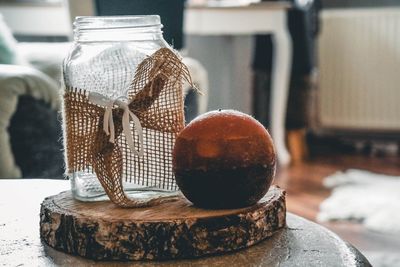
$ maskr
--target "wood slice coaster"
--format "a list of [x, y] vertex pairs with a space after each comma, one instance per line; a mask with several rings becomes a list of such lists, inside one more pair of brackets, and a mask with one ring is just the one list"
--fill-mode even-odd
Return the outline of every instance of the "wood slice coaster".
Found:
[[48, 197], [42, 202], [40, 216], [40, 231], [41, 237], [50, 247], [69, 253], [97, 260], [159, 260], [197, 257], [209, 254], [232, 251], [248, 247], [270, 236], [275, 232], [285, 226], [286, 220], [285, 191], [273, 185], [266, 196], [255, 205], [247, 208], [223, 210], [206, 210], [195, 207], [183, 197], [176, 201], [162, 204], [150, 208], [130, 209], [119, 208], [109, 201], [97, 202], [81, 202], [74, 199], [69, 191]]

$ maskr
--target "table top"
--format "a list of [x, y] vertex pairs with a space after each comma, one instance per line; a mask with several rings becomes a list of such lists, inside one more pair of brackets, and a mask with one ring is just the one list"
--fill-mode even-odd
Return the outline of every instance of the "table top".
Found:
[[298, 216], [288, 213], [287, 218], [287, 227], [277, 233], [272, 237], [252, 247], [233, 253], [196, 259], [159, 262], [96, 262], [79, 257], [66, 254], [55, 250], [42, 243], [39, 236], [39, 218], [40, 204], [45, 197], [69, 189], [69, 182], [64, 180], [19, 179], [15, 180], [0, 180], [0, 265], [7, 266], [17, 266], [21, 265], [34, 266], [52, 266], [56, 265], [75, 266], [91, 266], [95, 265], [104, 266], [208, 266], [371, 266], [364, 256], [353, 247], [325, 228]]
[[286, 16], [287, 10], [291, 6], [286, 2], [262, 2], [247, 5], [229, 6], [197, 5], [188, 5], [185, 10], [185, 15], [184, 30], [185, 34], [194, 35], [238, 35], [261, 34], [274, 33], [278, 32], [283, 33], [287, 33], [287, 20]]
[[287, 9], [291, 7], [292, 6], [290, 2], [288, 1], [270, 2], [272, 1], [266, 2], [262, 2], [247, 4], [244, 5], [240, 4], [234, 5], [224, 4], [223, 1], [211, 1], [210, 3], [206, 4], [190, 4], [186, 5], [186, 9], [191, 10], [203, 9], [204, 10], [210, 10], [214, 9], [221, 10], [221, 9], [226, 10], [254, 10], [267, 9], [272, 10], [281, 9]]

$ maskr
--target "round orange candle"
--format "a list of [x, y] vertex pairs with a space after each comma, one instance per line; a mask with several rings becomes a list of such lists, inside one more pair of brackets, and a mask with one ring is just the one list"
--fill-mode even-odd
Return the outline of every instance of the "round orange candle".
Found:
[[264, 196], [268, 190], [275, 174], [276, 156], [272, 140], [266, 129], [256, 120], [250, 116], [234, 110], [219, 110], [209, 112], [198, 117], [190, 123], [178, 135], [173, 152], [173, 166], [177, 184], [186, 198], [199, 207], [212, 208], [237, 208], [252, 205]]

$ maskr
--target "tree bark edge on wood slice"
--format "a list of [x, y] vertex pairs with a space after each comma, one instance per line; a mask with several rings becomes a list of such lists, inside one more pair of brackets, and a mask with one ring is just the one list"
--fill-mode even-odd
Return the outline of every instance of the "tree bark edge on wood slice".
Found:
[[40, 233], [42, 240], [55, 249], [72, 254], [96, 260], [161, 260], [185, 258], [193, 258], [218, 253], [233, 251], [245, 248], [255, 244], [271, 236], [286, 225], [286, 214], [285, 191], [276, 186], [272, 186], [266, 196], [254, 206], [240, 209], [228, 210], [207, 210], [196, 208], [183, 197], [175, 202], [164, 203], [156, 207], [139, 209], [121, 209], [109, 202], [81, 202], [74, 199], [69, 191], [63, 192], [57, 195], [46, 198], [41, 205], [40, 220]]

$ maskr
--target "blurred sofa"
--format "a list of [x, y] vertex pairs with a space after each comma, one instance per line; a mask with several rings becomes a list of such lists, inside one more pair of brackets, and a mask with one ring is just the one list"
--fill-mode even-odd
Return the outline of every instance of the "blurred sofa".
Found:
[[64, 166], [62, 147], [62, 134], [59, 113], [61, 105], [60, 100], [60, 84], [61, 64], [63, 59], [70, 47], [70, 43], [19, 43], [14, 39], [13, 35], [0, 14], [0, 178], [20, 178], [24, 177], [31, 178], [63, 178]]
[[18, 43], [15, 48], [20, 61], [13, 64], [0, 64], [0, 178], [63, 178], [64, 164], [62, 148], [62, 133], [59, 115], [60, 107], [60, 85], [61, 63], [69, 48], [70, 43]]
[[17, 52], [20, 57], [27, 61], [30, 66], [40, 71], [48, 76], [58, 83], [60, 83], [61, 75], [61, 71], [62, 63], [70, 48], [73, 43], [67, 42], [21, 42], [16, 45]]

